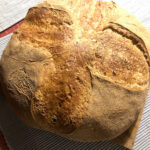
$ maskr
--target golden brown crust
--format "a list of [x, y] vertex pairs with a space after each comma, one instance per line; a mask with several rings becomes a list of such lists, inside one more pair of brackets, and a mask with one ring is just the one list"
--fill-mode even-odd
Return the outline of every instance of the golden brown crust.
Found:
[[[2, 84], [5, 88], [5, 92], [9, 93], [9, 100], [23, 120], [36, 127], [51, 131], [75, 140], [88, 141], [108, 140], [120, 135], [132, 125], [136, 119], [144, 103], [146, 97], [149, 84], [149, 54], [150, 46], [148, 42], [150, 35], [148, 31], [132, 16], [112, 2], [90, 1], [92, 0], [76, 1], [69, 0], [55, 1], [51, 0], [40, 4], [30, 9], [26, 17], [24, 22], [21, 26], [14, 34], [3, 54], [1, 61], [1, 78], [4, 80]], [[132, 20], [129, 18], [133, 18], [137, 30], [133, 29]]]

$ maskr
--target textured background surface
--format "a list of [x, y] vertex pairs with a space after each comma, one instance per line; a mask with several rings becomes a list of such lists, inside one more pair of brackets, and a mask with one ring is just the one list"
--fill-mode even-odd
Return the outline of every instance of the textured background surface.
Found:
[[[18, 119], [15, 114], [8, 105], [3, 97], [1, 95], [0, 100], [0, 129], [4, 135], [10, 150], [36, 150], [63, 149], [82, 149], [88, 150], [86, 149], [95, 150], [124, 150], [126, 149], [110, 142], [85, 143], [73, 142], [63, 138], [50, 133], [38, 130], [33, 129], [28, 127], [22, 123]], [[8, 0], [4, 0], [0, 2], [0, 32], [14, 24], [23, 18], [27, 12], [28, 8], [34, 5], [41, 0], [11, 0], [13, 1]], [[134, 15], [150, 30], [150, 1], [148, 0], [113, 0], [118, 4], [125, 8]], [[142, 119], [138, 133], [135, 141], [134, 150], [150, 150], [150, 92], [145, 106], [145, 107]], [[10, 38], [11, 35], [5, 36], [7, 37], [0, 38], [0, 56]]]

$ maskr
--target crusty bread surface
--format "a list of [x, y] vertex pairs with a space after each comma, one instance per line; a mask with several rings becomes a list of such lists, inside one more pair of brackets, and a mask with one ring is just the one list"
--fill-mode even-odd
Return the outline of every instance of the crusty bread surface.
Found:
[[13, 35], [6, 48], [2, 56], [0, 63], [0, 69], [1, 83], [3, 91], [11, 105], [22, 120], [32, 127], [38, 128], [50, 131], [74, 140], [83, 141], [96, 141], [113, 139], [125, 132], [136, 120], [144, 104], [149, 86], [150, 42], [150, 34], [144, 26], [134, 17], [125, 10], [121, 8], [113, 2], [105, 2], [93, 0], [48, 0], [30, 9], [23, 23]]

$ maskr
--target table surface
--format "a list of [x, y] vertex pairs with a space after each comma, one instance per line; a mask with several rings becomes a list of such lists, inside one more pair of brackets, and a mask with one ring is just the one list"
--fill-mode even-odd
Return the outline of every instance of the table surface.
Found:
[[[10, 150], [27, 150], [34, 149], [38, 150], [43, 149], [96, 149], [115, 149], [113, 150], [120, 149], [124, 150], [124, 148], [110, 142], [100, 142], [94, 143], [88, 144], [90, 143], [71, 142], [61, 137], [52, 134], [48, 132], [36, 130], [28, 127], [22, 123], [20, 121], [16, 116], [14, 112], [9, 107], [6, 101], [4, 100], [5, 98], [1, 96], [0, 99], [0, 130], [2, 131], [5, 138], [8, 146]], [[0, 1], [0, 32], [4, 31], [9, 27], [13, 25], [17, 22], [23, 19], [26, 14], [28, 9], [42, 0], [11, 0], [13, 1], [8, 0]], [[125, 8], [134, 15], [150, 30], [150, 0], [126, 0], [122, 1], [118, 0], [113, 0], [118, 4]], [[139, 130], [135, 141], [134, 148], [136, 150], [150, 150], [150, 93], [149, 93], [144, 110]], [[3, 51], [11, 36], [11, 34], [0, 39], [0, 56]], [[2, 136], [0, 136], [0, 144], [5, 141], [1, 140]], [[0, 147], [0, 150], [5, 150]]]

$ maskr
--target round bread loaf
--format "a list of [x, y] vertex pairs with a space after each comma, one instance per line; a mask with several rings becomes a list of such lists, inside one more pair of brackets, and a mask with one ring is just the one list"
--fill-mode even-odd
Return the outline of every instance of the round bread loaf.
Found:
[[149, 86], [150, 44], [150, 34], [140, 22], [126, 11], [118, 6], [113, 2], [105, 2], [94, 0], [49, 0], [38, 5], [30, 9], [23, 23], [13, 35], [6, 48], [2, 56], [0, 63], [0, 67], [1, 85], [6, 96], [9, 102], [21, 119], [31, 126], [37, 128], [50, 131], [74, 140], [83, 141], [89, 141], [110, 140], [120, 135], [128, 129], [136, 120], [144, 104]]

